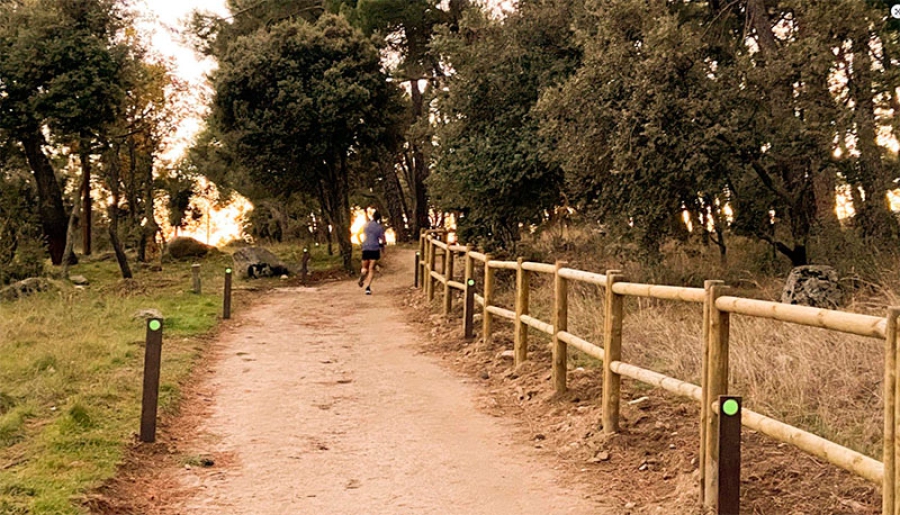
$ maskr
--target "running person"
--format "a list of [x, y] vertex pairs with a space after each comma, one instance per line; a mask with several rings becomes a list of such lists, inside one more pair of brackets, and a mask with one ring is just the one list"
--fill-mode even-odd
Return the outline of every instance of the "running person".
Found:
[[374, 277], [375, 265], [380, 258], [386, 243], [385, 232], [384, 228], [381, 224], [381, 214], [376, 210], [372, 216], [372, 220], [365, 225], [363, 234], [362, 251], [362, 268], [360, 277], [358, 283], [360, 287], [365, 286], [365, 291], [366, 295], [371, 295], [371, 283]]

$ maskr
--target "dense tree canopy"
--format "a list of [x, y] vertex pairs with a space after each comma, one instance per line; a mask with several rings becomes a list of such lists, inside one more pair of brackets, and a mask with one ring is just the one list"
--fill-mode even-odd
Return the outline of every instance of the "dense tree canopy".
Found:
[[214, 123], [219, 127], [237, 159], [256, 181], [273, 193], [288, 193], [300, 190], [314, 192], [336, 234], [346, 268], [350, 268], [349, 200], [351, 180], [351, 162], [355, 156], [382, 144], [391, 133], [401, 108], [398, 92], [383, 73], [375, 46], [341, 17], [326, 14], [313, 24], [300, 20], [286, 21], [237, 39], [226, 54], [215, 77]]

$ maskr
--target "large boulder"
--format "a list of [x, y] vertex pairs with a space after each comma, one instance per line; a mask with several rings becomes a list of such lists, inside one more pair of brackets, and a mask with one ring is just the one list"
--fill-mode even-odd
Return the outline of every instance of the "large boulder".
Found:
[[198, 257], [205, 257], [214, 247], [204, 244], [199, 241], [189, 237], [177, 237], [168, 243], [166, 252], [171, 258], [178, 259], [184, 259]]
[[34, 293], [47, 291], [53, 289], [55, 285], [45, 278], [30, 278], [14, 283], [4, 288], [0, 289], [0, 300], [14, 300], [26, 297]]
[[269, 277], [286, 275], [291, 273], [286, 264], [270, 251], [262, 247], [251, 246], [239, 249], [233, 255], [234, 265], [234, 269], [240, 278], [250, 278]]
[[788, 277], [782, 293], [781, 302], [791, 304], [833, 309], [840, 307], [843, 302], [843, 293], [838, 282], [839, 278], [836, 270], [830, 266], [818, 265], [808, 265], [794, 268]]

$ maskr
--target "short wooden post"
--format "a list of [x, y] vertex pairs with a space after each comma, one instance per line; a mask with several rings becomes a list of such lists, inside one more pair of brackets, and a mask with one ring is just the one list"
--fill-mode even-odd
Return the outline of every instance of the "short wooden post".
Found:
[[468, 280], [474, 277], [474, 260], [471, 255], [473, 248], [471, 244], [467, 244], [465, 253], [464, 258], [464, 284], [468, 283]]
[[[729, 332], [730, 320], [729, 313], [721, 311], [716, 308], [715, 301], [727, 291], [725, 286], [716, 284], [711, 287], [709, 307], [709, 345], [707, 390], [706, 399], [711, 402], [728, 393], [728, 376]], [[714, 513], [717, 508], [719, 477], [719, 464], [718, 433], [719, 415], [713, 410], [709, 408], [707, 420], [706, 452], [704, 498], [703, 508]]]
[[483, 296], [484, 304], [483, 308], [482, 331], [482, 342], [486, 348], [492, 344], [492, 315], [488, 309], [492, 304], [493, 300], [494, 280], [494, 270], [490, 266], [493, 256], [488, 253], [485, 255], [484, 278], [484, 291]]
[[474, 313], [475, 278], [469, 278], [465, 280], [463, 319], [464, 338], [468, 341], [474, 340], [474, 325], [473, 321]]
[[436, 259], [436, 254], [437, 248], [432, 239], [429, 243], [429, 265], [427, 271], [427, 276], [426, 278], [428, 286], [428, 293], [427, 297], [429, 302], [433, 300], [435, 295], [435, 280], [431, 273], [435, 271]]
[[701, 353], [701, 393], [702, 397], [700, 415], [700, 440], [699, 461], [700, 483], [700, 494], [701, 504], [705, 501], [706, 456], [707, 444], [707, 433], [709, 412], [712, 402], [708, 397], [709, 390], [708, 385], [709, 339], [709, 325], [710, 307], [713, 302], [711, 293], [713, 285], [723, 285], [724, 281], [706, 280], [704, 284], [705, 295], [703, 307], [703, 323], [701, 344], [702, 348]]
[[301, 259], [300, 274], [301, 283], [305, 285], [307, 283], [309, 271], [309, 263], [311, 256], [308, 248], [303, 248], [303, 254]]
[[232, 289], [232, 268], [226, 268], [225, 273], [224, 295], [223, 312], [223, 319], [231, 319]]
[[196, 264], [192, 264], [191, 270], [192, 274], [192, 289], [193, 293], [197, 294], [201, 294], [201, 287], [200, 264], [194, 263]]
[[448, 245], [448, 247], [444, 252], [445, 256], [443, 273], [444, 277], [443, 316], [449, 316], [452, 308], [452, 298], [453, 290], [450, 285], [450, 281], [453, 279], [454, 271], [454, 256]]
[[602, 404], [602, 413], [603, 431], [608, 434], [618, 432], [619, 428], [620, 384], [622, 378], [610, 368], [612, 362], [621, 360], [623, 312], [624, 301], [623, 296], [613, 293], [613, 284], [626, 280], [619, 270], [609, 270], [606, 274], [607, 279], [605, 297], [604, 338], [604, 346]]
[[559, 333], [567, 330], [567, 279], [560, 276], [559, 272], [567, 263], [563, 261], [557, 261], [555, 265], [554, 282], [554, 302], [552, 348], [552, 381], [558, 395], [567, 392], [567, 368], [568, 364], [567, 343], [559, 339]]
[[527, 354], [528, 326], [522, 322], [521, 316], [529, 314], [530, 271], [523, 269], [524, 258], [519, 257], [517, 261], [516, 290], [515, 315], [514, 338], [514, 347], [515, 365], [519, 366], [527, 360]]
[[900, 451], [900, 441], [897, 437], [898, 433], [897, 419], [898, 407], [897, 381], [898, 351], [898, 317], [900, 317], [900, 307], [890, 307], [888, 311], [886, 323], [885, 357], [884, 398], [884, 439], [883, 453], [884, 475], [882, 491], [883, 505], [882, 514], [897, 515], [900, 511], [897, 501], [900, 487], [897, 483], [897, 456]]
[[155, 442], [156, 428], [156, 422], [158, 407], [159, 384], [161, 364], [161, 356], [163, 320], [159, 318], [151, 318], [147, 322], [144, 369], [142, 405], [141, 415], [140, 442], [149, 443]]
[[719, 407], [719, 418], [717, 447], [719, 451], [718, 475], [719, 479], [718, 502], [718, 515], [740, 515], [740, 487], [741, 465], [741, 397], [723, 395], [718, 397]]
[[421, 265], [421, 256], [420, 251], [416, 251], [415, 255], [414, 278], [414, 287], [419, 289], [420, 285]]

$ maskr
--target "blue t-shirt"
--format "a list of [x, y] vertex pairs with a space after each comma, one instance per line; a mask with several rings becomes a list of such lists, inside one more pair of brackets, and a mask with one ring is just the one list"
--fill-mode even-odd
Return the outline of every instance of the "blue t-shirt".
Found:
[[384, 227], [380, 223], [373, 221], [369, 221], [364, 228], [362, 248], [363, 251], [379, 251], [382, 245], [386, 243]]

